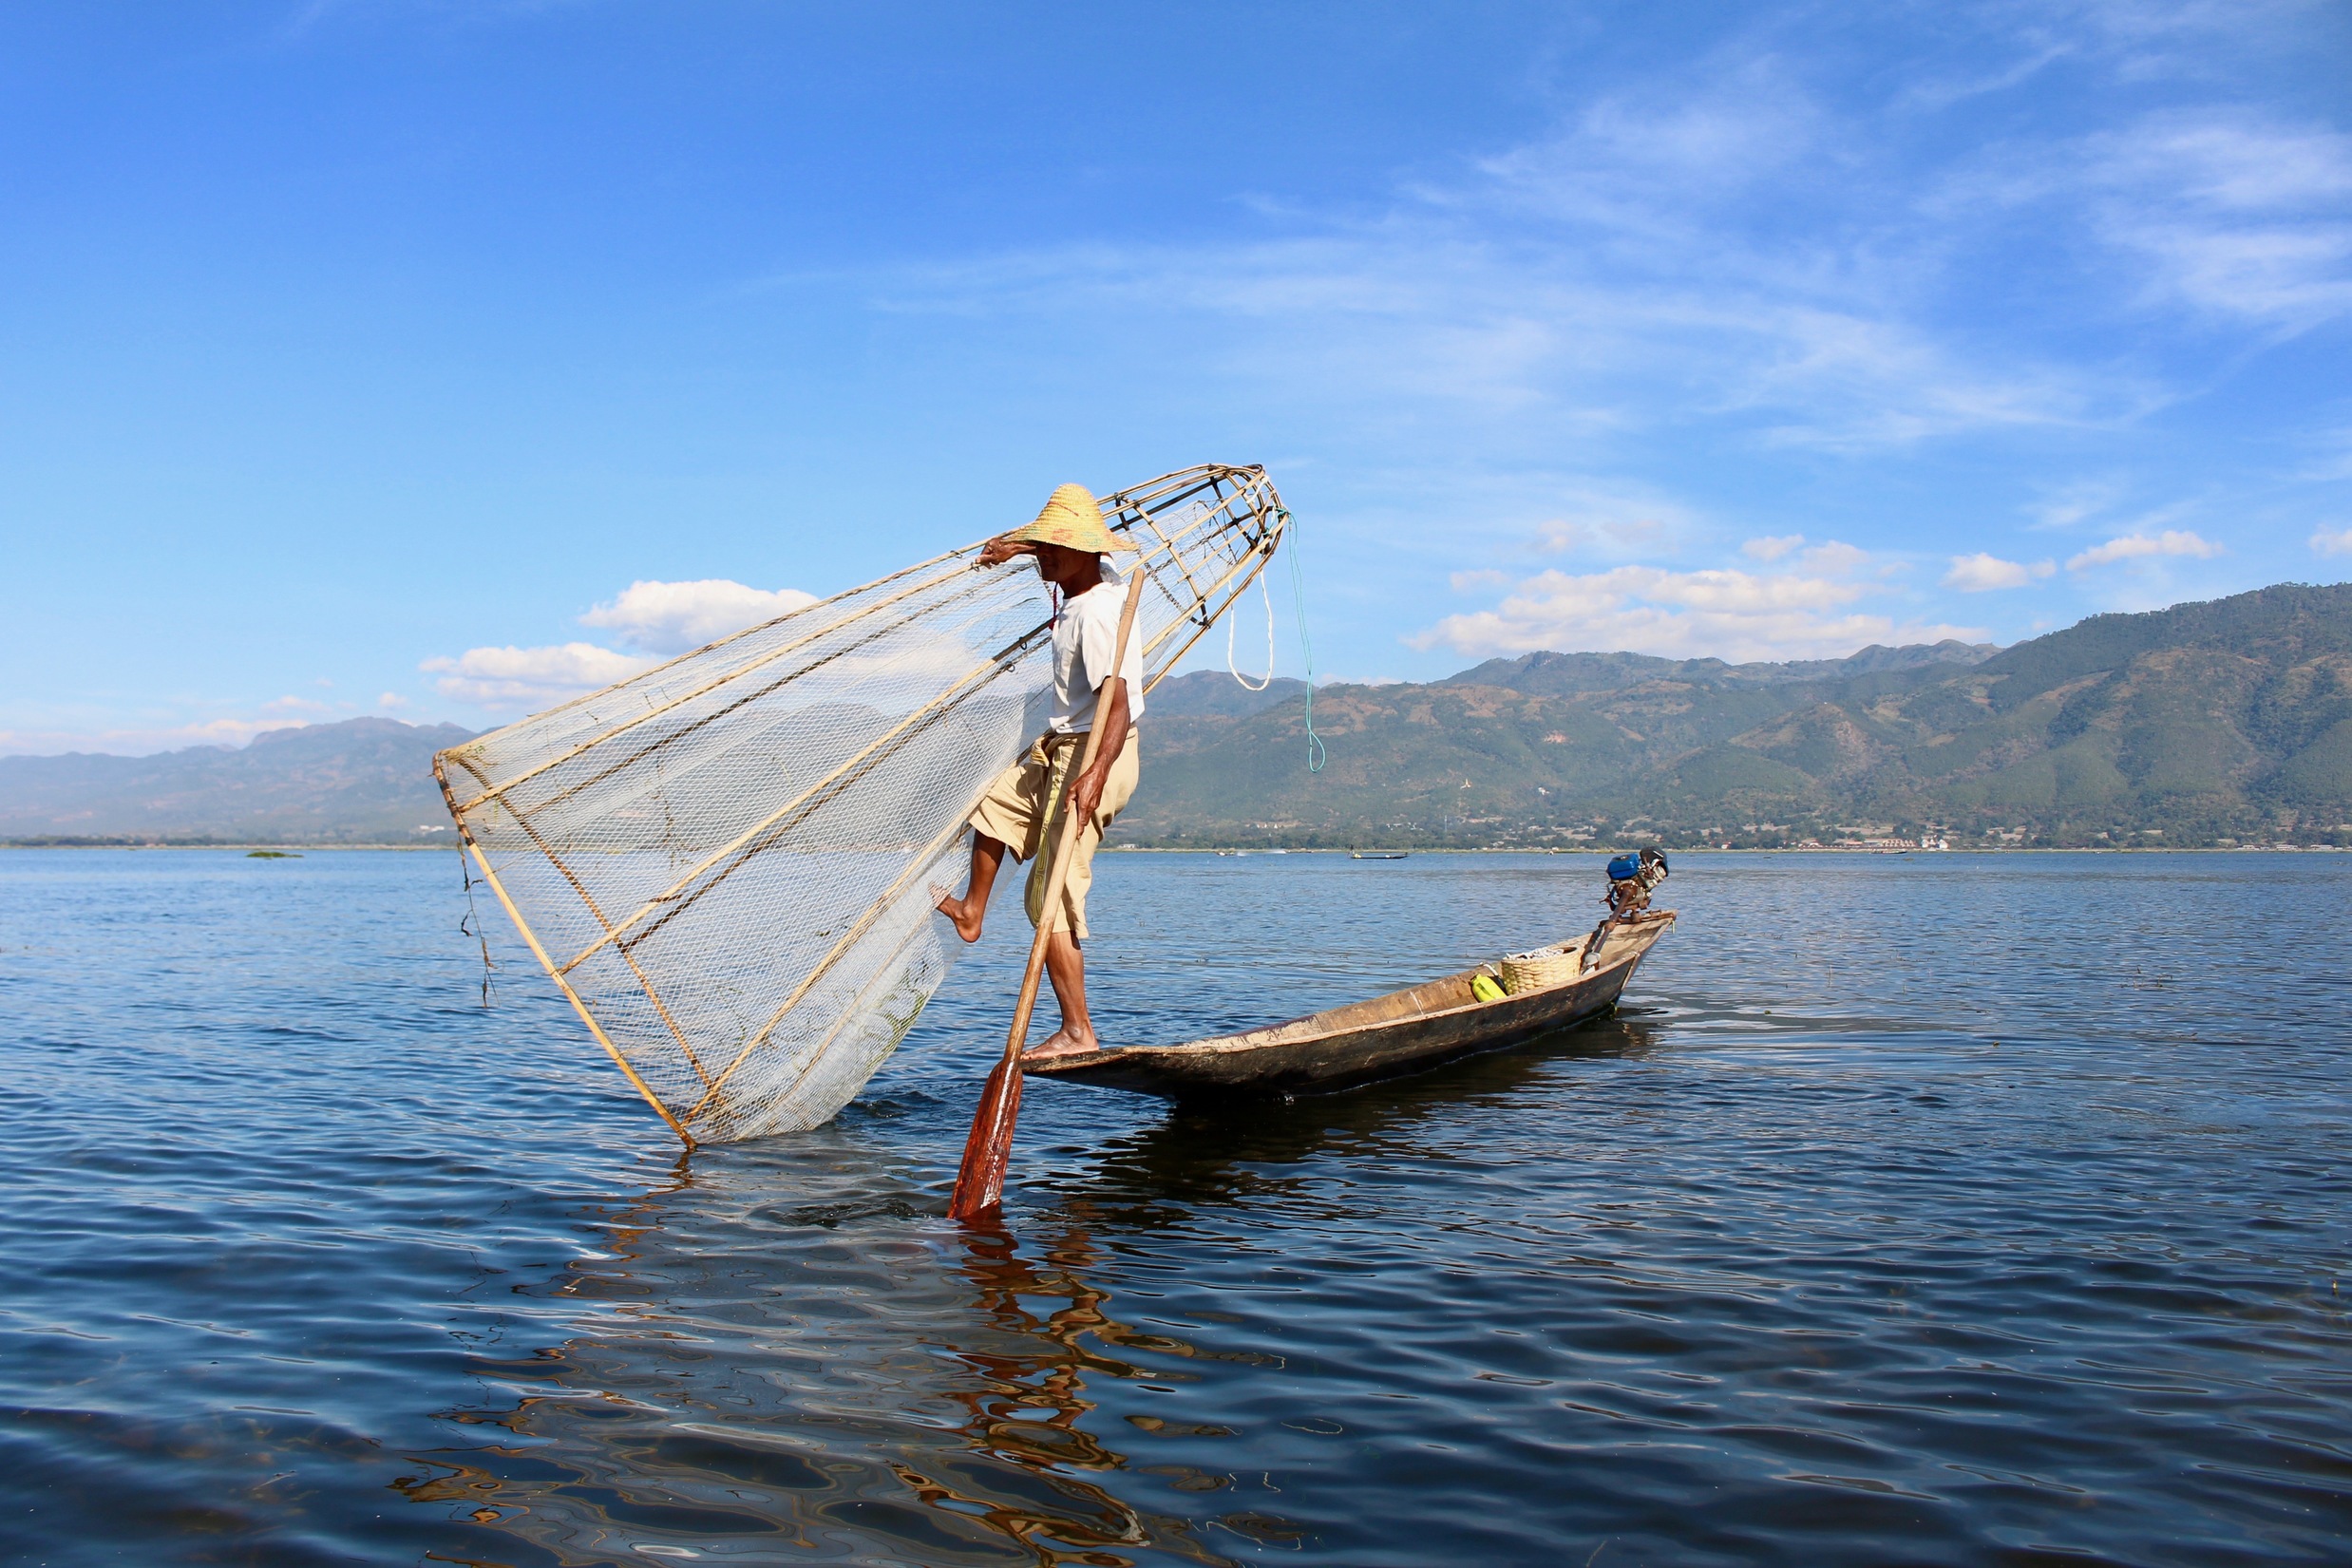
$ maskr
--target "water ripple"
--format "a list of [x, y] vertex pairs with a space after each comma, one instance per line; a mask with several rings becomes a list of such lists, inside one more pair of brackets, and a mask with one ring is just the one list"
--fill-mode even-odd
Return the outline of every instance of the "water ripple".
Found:
[[[975, 1084], [996, 1047], [1021, 953], [1004, 921], [867, 1096], [817, 1134], [678, 1157], [508, 946], [488, 1011], [451, 864], [441, 856], [0, 852], [0, 998], [11, 1022], [0, 1087], [18, 1241], [1, 1309], [0, 1530], [23, 1561], [1084, 1564], [1771, 1563], [2333, 1563], [2352, 1555], [2352, 1320], [2346, 1311], [2347, 861], [2311, 857], [1686, 857], [1670, 887], [1685, 916], [1614, 1018], [1529, 1048], [1337, 1096], [1186, 1110], [1060, 1084], [1032, 1088], [1004, 1229], [967, 1232], [940, 1218]], [[1093, 990], [1114, 1038], [1152, 1042], [1247, 1027], [1451, 968], [1588, 923], [1595, 862], [1581, 857], [1116, 857], [1102, 863]], [[2265, 939], [2189, 941], [2261, 887]]]

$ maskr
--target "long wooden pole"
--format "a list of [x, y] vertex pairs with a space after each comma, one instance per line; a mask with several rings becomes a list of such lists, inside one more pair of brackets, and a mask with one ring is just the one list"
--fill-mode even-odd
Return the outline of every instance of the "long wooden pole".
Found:
[[[646, 1100], [681, 1137], [691, 1150], [696, 1141], [687, 1131], [687, 1124], [707, 1109], [725, 1082], [750, 1053], [749, 1048], [713, 1079], [688, 1049], [688, 1061], [705, 1078], [707, 1086], [699, 1102], [682, 1118], [672, 1113], [621, 1052], [591, 1012], [584, 999], [569, 982], [567, 972], [589, 954], [582, 954], [564, 963], [548, 954], [496, 874], [484, 845], [474, 840], [469, 814], [522, 784], [616, 738], [662, 713], [774, 662], [831, 631], [897, 604], [925, 589], [945, 582], [963, 568], [955, 569], [887, 595], [882, 600], [864, 605], [821, 631], [794, 640], [778, 649], [771, 650], [747, 665], [660, 704], [651, 711], [629, 718], [518, 776], [492, 784], [464, 753], [496, 737], [486, 737], [436, 757], [434, 771], [468, 850], [526, 942], [598, 1042]], [[1239, 527], [1249, 515], [1263, 520], [1272, 507], [1255, 493], [1266, 481], [1261, 467], [1232, 468], [1213, 466], [1175, 471], [1105, 498], [1105, 504], [1112, 508], [1115, 520], [1106, 519], [1116, 530], [1132, 531], [1139, 524], [1149, 524], [1148, 531], [1157, 538], [1158, 551], [1147, 549], [1137, 566], [1121, 628], [1121, 663], [1138, 608], [1143, 578], [1150, 575], [1146, 566], [1154, 556], [1163, 554], [1185, 575], [1188, 585], [1195, 586], [1184, 562], [1177, 541], [1170, 539], [1155, 520], [1161, 514], [1205, 491], [1219, 499], [1223, 519], [1219, 527]], [[785, 620], [808, 613], [805, 610], [735, 633], [695, 652], [682, 655], [653, 671], [643, 672], [618, 687], [575, 698], [526, 722], [541, 723], [551, 714], [607, 699], [623, 688], [635, 686], [676, 666]], [[608, 935], [595, 946], [599, 948], [625, 934], [653, 916], [662, 900], [637, 911], [616, 927], [607, 919], [566, 867], [541, 842], [537, 844], [589, 902], [590, 913], [607, 927]], [[1205, 600], [1230, 584], [1241, 574], [1240, 593], [1263, 566], [1262, 540], [1228, 571], [1189, 612], [1180, 612], [1177, 622], [1194, 618], [1194, 613], [1205, 608]], [[946, 561], [971, 553], [977, 546], [967, 545], [958, 550], [946, 552], [860, 588], [834, 596], [825, 604], [834, 604], [904, 580]], [[886, 897], [871, 909], [856, 930], [796, 990], [804, 994], [846, 949], [873, 924], [887, 902]], [[475, 776], [478, 793], [462, 803], [456, 798], [441, 765], [451, 758], [460, 762]], [[1177, 658], [1201, 638], [1218, 616], [1215, 611], [1197, 620], [1191, 633], [1177, 650]], [[638, 975], [651, 1000], [675, 1036], [680, 1032], [649, 980], [640, 970]], [[1185, 627], [1173, 623], [1152, 641], [1151, 648], [1159, 648]], [[1034, 964], [1026, 986], [1029, 993], [1025, 1009], [1034, 1007], [1037, 976]], [[921, 856], [901, 881], [929, 860], [934, 849]], [[761, 1033], [763, 1038], [790, 1009], [788, 1003]], [[1224, 482], [1236, 486], [1232, 495], [1226, 497], [1219, 487]], [[669, 890], [673, 898], [685, 890], [685, 881]], [[727, 852], [723, 851], [697, 870], [707, 870]], [[1015, 1073], [1011, 1089], [1016, 1098], [1020, 1083]], [[1003, 1163], [1000, 1156], [996, 1166], [1000, 1185]], [[1009, 1149], [1011, 1127], [1008, 1116], [1005, 1130]], [[1195, 526], [1204, 526], [1208, 520], [1198, 519]], [[1190, 538], [1196, 529], [1186, 529], [1185, 538]], [[740, 841], [730, 848], [745, 847]], [[960, 831], [960, 822], [950, 832]], [[825, 606], [812, 606], [807, 609], [820, 610]], [[657, 743], [647, 750], [660, 748]], [[536, 842], [540, 835], [530, 834]], [[637, 968], [632, 956], [631, 968]], [[523, 814], [515, 813], [519, 822]]]
[[[966, 1145], [949, 1210], [950, 1217], [961, 1220], [976, 1219], [999, 1204], [1018, 1111], [1023, 1078], [1019, 1059], [1026, 1046], [1030, 1020], [1038, 995], [1046, 954], [1072, 862], [1085, 826], [1085, 817], [1070, 807], [1066, 787], [1060, 798], [1064, 819], [1040, 909], [1037, 927], [1002, 1058], [986, 1080]], [[1135, 567], [1120, 620], [1110, 679], [1121, 677], [1147, 573], [1140, 561]], [[1072, 782], [1091, 768], [1100, 748], [1107, 713], [1100, 699]]]

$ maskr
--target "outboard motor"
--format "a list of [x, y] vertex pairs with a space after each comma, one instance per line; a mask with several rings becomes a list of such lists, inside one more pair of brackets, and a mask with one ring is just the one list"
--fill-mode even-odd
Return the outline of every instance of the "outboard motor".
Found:
[[1652, 894], [1667, 879], [1671, 870], [1663, 852], [1656, 846], [1645, 846], [1637, 853], [1630, 852], [1614, 857], [1607, 864], [1608, 887], [1603, 898], [1609, 911], [1585, 943], [1582, 970], [1588, 971], [1596, 965], [1611, 926], [1632, 920], [1647, 908]]

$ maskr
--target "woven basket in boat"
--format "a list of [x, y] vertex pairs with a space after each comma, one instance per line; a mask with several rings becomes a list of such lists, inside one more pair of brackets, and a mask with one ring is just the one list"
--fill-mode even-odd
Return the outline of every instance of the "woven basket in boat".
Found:
[[1564, 949], [1557, 947], [1507, 955], [1501, 960], [1505, 989], [1513, 994], [1544, 989], [1574, 980], [1579, 974], [1580, 944]]

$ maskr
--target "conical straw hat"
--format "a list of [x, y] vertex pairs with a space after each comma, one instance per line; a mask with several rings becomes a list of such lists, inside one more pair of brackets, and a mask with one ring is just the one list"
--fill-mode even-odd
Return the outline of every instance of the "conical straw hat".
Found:
[[1095, 497], [1081, 484], [1066, 483], [1056, 486], [1034, 521], [1011, 535], [1015, 541], [1053, 544], [1077, 551], [1101, 554], [1133, 550], [1135, 546], [1106, 528]]

